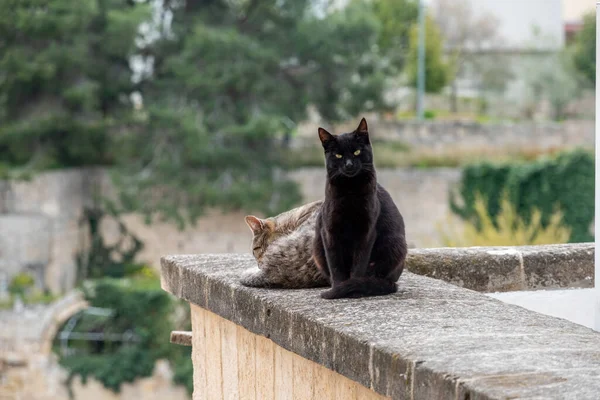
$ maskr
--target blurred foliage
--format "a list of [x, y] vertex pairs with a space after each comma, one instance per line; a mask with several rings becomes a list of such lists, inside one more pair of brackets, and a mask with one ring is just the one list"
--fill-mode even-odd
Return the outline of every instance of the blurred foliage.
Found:
[[424, 118], [428, 120], [432, 120], [436, 118], [436, 112], [432, 110], [424, 110]]
[[572, 55], [570, 51], [560, 51], [562, 52], [546, 56], [549, 58], [541, 62], [538, 60], [527, 63], [522, 72], [523, 79], [526, 86], [525, 95], [523, 99], [526, 104], [526, 112], [529, 107], [529, 118], [533, 117], [533, 112], [542, 100], [547, 100], [552, 108], [552, 118], [559, 121], [565, 118], [567, 107], [571, 102], [581, 91], [582, 83], [579, 74], [576, 70]]
[[450, 86], [450, 108], [453, 113], [458, 113], [460, 104], [458, 98], [458, 79], [466, 77], [473, 82], [478, 98], [482, 100], [494, 93], [502, 93], [511, 77], [510, 67], [504, 55], [485, 50], [495, 46], [501, 39], [497, 33], [502, 22], [492, 14], [481, 11], [477, 12], [469, 0], [438, 0], [431, 5], [432, 13], [434, 15], [444, 41], [444, 46], [448, 59], [448, 79]]
[[15, 275], [11, 280], [9, 284], [8, 291], [13, 295], [18, 295], [22, 296], [33, 287], [35, 283], [34, 279], [32, 275], [24, 272], [22, 272]]
[[371, 4], [374, 12], [381, 25], [381, 31], [378, 41], [379, 46], [397, 69], [401, 71], [405, 64], [409, 47], [410, 31], [411, 27], [417, 22], [418, 14], [418, 1], [414, 0], [372, 0]]
[[592, 88], [595, 84], [596, 64], [596, 18], [595, 13], [590, 13], [585, 16], [582, 30], [577, 35], [573, 44], [574, 50], [574, 62], [577, 69], [586, 77]]
[[572, 232], [562, 224], [563, 215], [558, 209], [551, 215], [546, 226], [542, 226], [542, 214], [539, 209], [534, 207], [531, 212], [531, 216], [527, 222], [518, 214], [516, 208], [509, 199], [508, 195], [505, 191], [500, 200], [500, 207], [498, 213], [493, 220], [488, 213], [488, 201], [478, 193], [475, 195], [474, 212], [473, 219], [462, 226], [452, 222], [451, 218], [444, 224], [438, 224], [438, 230], [441, 235], [443, 245], [447, 247], [495, 246], [516, 246], [567, 243]]
[[151, 376], [157, 360], [162, 359], [168, 360], [174, 370], [174, 382], [185, 385], [190, 395], [192, 387], [191, 351], [189, 347], [171, 345], [169, 341], [170, 332], [176, 327], [173, 316], [177, 307], [188, 306], [175, 300], [168, 294], [160, 289], [159, 281], [155, 279], [120, 279], [104, 278], [84, 285], [84, 293], [91, 306], [113, 310], [112, 316], [102, 318], [81, 318], [75, 327], [75, 331], [111, 334], [122, 334], [129, 331], [133, 333], [136, 340], [127, 342], [101, 341], [71, 341], [68, 346], [75, 351], [72, 355], [61, 356], [59, 363], [69, 371], [68, 385], [75, 376], [80, 376], [84, 383], [91, 376], [108, 388], [118, 393], [123, 382], [132, 382], [137, 378]]
[[87, 165], [112, 165], [114, 180], [120, 190], [119, 202], [113, 205], [121, 212], [134, 211], [176, 222], [181, 226], [194, 221], [209, 207], [255, 210], [271, 213], [287, 209], [301, 200], [297, 185], [286, 178], [281, 140], [292, 134], [297, 123], [305, 119], [308, 105], [314, 105], [327, 122], [343, 121], [360, 113], [388, 108], [383, 96], [392, 68], [378, 46], [381, 24], [368, 3], [356, 0], [344, 8], [324, 8], [319, 0], [250, 1], [192, 0], [181, 1], [83, 0], [75, 2], [63, 0], [7, 0], [0, 3], [0, 155], [2, 176], [5, 165], [25, 171]]
[[49, 304], [57, 298], [47, 291], [36, 288], [36, 284], [34, 276], [32, 274], [25, 272], [20, 272], [12, 277], [8, 285], [8, 295], [4, 299], [0, 300], [0, 309], [8, 309], [13, 307], [16, 300], [19, 298], [23, 304]]
[[112, 162], [110, 133], [129, 117], [129, 94], [133, 89], [128, 57], [135, 52], [134, 40], [139, 24], [149, 16], [147, 7], [125, 0], [82, 0], [74, 2], [66, 0], [5, 0], [0, 3], [0, 127], [0, 158], [3, 163], [34, 169], [105, 164]]
[[470, 222], [480, 229], [482, 222], [476, 210], [476, 197], [479, 192], [486, 201], [487, 213], [497, 228], [499, 226], [497, 218], [501, 211], [502, 194], [506, 192], [510, 202], [515, 208], [518, 215], [527, 224], [531, 223], [536, 208], [541, 214], [540, 225], [544, 228], [549, 226], [558, 206], [563, 214], [563, 223], [571, 232], [569, 242], [586, 242], [593, 241], [593, 236], [590, 232], [590, 226], [594, 219], [594, 155], [582, 150], [570, 151], [554, 157], [542, 159], [528, 163], [516, 163], [494, 164], [486, 162], [465, 167], [457, 193], [452, 193], [450, 200], [451, 210], [462, 219]]
[[[425, 91], [431, 93], [438, 93], [445, 87], [448, 82], [450, 71], [450, 65], [444, 60], [443, 47], [443, 38], [436, 23], [430, 16], [426, 16], [425, 23], [426, 40], [425, 41], [425, 73], [426, 77], [425, 84]], [[409, 82], [412, 86], [416, 87], [418, 78], [418, 25], [414, 24], [411, 30], [410, 36], [409, 49], [407, 64], [407, 71]]]
[[[85, 209], [82, 218], [81, 224], [87, 227], [90, 241], [89, 246], [85, 246], [77, 253], [76, 258], [78, 269], [78, 281], [108, 277], [118, 278], [137, 274], [143, 276], [154, 277], [146, 271], [148, 267], [135, 261], [139, 253], [143, 248], [143, 243], [133, 234], [127, 228], [118, 215], [111, 215], [104, 209], [95, 207]], [[103, 222], [113, 222], [118, 230], [118, 237], [113, 238], [114, 243], [108, 243], [101, 229]]]
[[284, 175], [285, 163], [281, 140], [292, 131], [295, 124], [305, 119], [308, 105], [313, 104], [324, 119], [330, 122], [346, 119], [361, 112], [385, 108], [383, 96], [388, 70], [377, 49], [379, 23], [363, 2], [356, 2], [343, 9], [327, 10], [321, 15], [312, 11], [319, 2], [306, 0], [229, 2], [188, 0], [184, 2], [167, 2], [156, 12], [161, 16], [172, 15], [171, 24], [158, 24], [159, 37], [143, 46], [142, 53], [152, 66], [153, 73], [140, 84], [145, 108], [138, 114], [140, 129], [121, 137], [118, 173], [115, 178], [122, 190], [122, 209], [141, 211], [148, 217], [156, 215], [183, 225], [188, 221], [194, 221], [209, 207], [219, 207], [224, 210], [245, 208], [271, 214], [291, 207], [300, 200], [299, 188]]

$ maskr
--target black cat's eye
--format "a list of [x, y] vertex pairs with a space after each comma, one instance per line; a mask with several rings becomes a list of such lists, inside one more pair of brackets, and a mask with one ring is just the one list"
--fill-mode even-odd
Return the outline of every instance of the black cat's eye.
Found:
[[358, 156], [361, 152], [361, 150], [356, 150], [354, 153], [355, 156]]
[[340, 154], [335, 154], [336, 158], [340, 159], [341, 157], [342, 159], [342, 155]]

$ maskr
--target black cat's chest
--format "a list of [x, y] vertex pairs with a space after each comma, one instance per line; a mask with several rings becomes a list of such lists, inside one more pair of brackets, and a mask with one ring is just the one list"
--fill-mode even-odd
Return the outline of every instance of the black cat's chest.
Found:
[[364, 235], [371, 231], [375, 225], [379, 214], [379, 208], [376, 196], [370, 194], [368, 195], [354, 195], [336, 196], [333, 198], [326, 198], [324, 206], [324, 214], [325, 218], [323, 226], [327, 232], [330, 239], [335, 238], [339, 241], [348, 242], [354, 242], [355, 239]]

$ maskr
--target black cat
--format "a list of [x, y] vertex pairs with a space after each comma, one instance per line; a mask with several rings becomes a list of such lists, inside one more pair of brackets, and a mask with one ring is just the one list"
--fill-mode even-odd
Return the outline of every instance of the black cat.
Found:
[[367, 123], [364, 117], [355, 132], [333, 135], [320, 127], [318, 132], [325, 152], [327, 175], [324, 201], [321, 213], [317, 221], [313, 255], [316, 263], [331, 284], [331, 289], [321, 293], [321, 297], [329, 299], [348, 297], [356, 297], [386, 295], [397, 291], [396, 282], [403, 271], [407, 250], [404, 222], [401, 215], [388, 192], [377, 182], [372, 149], [369, 138]]

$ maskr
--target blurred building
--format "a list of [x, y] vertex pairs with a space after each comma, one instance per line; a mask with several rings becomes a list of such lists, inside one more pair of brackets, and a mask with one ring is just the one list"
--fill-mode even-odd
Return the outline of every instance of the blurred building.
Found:
[[461, 57], [458, 79], [450, 89], [455, 97], [485, 99], [486, 103], [494, 103], [498, 99], [502, 99], [503, 104], [498, 107], [506, 109], [506, 114], [512, 114], [510, 108], [514, 106], [523, 109], [525, 103], [532, 102], [532, 90], [524, 82], [542, 68], [556, 64], [556, 56], [564, 47], [569, 36], [581, 23], [584, 13], [593, 9], [594, 2], [587, 0], [426, 0], [427, 6], [431, 14], [435, 16], [444, 36], [446, 50], [450, 55], [459, 50]]
[[595, 2], [588, 0], [563, 0], [563, 15], [565, 38], [568, 44], [581, 29], [583, 25], [583, 19], [586, 14], [595, 12]]

